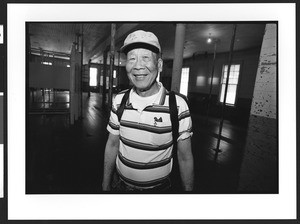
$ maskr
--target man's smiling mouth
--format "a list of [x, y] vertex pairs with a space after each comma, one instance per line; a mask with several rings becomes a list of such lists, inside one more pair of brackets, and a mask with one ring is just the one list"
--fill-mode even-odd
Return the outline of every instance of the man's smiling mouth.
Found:
[[146, 78], [147, 74], [133, 74], [133, 76], [134, 76], [136, 80], [144, 80]]

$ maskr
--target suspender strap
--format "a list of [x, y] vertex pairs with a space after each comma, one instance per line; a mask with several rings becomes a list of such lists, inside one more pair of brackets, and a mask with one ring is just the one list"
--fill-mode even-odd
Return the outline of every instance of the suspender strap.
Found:
[[171, 180], [172, 184], [172, 191], [176, 192], [180, 192], [181, 190], [181, 182], [179, 176], [180, 171], [179, 166], [177, 152], [177, 140], [179, 136], [179, 127], [178, 112], [175, 92], [171, 91], [169, 93], [169, 105], [170, 115], [172, 126], [173, 147], [172, 154], [173, 160], [173, 164], [172, 171], [170, 175]]
[[118, 109], [117, 110], [117, 114], [119, 122], [120, 122], [125, 106], [127, 101], [129, 97], [130, 89], [128, 89], [125, 93], [123, 97], [120, 105]]
[[177, 151], [177, 140], [179, 136], [179, 127], [178, 112], [176, 100], [175, 93], [172, 91], [170, 91], [169, 94], [169, 104], [170, 114], [172, 126], [173, 147], [172, 156], [176, 155]]

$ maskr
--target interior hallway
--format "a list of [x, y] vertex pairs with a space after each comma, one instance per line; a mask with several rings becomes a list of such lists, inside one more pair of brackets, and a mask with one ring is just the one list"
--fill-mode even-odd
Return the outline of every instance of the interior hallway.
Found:
[[[69, 116], [66, 112], [68, 108], [68, 103], [62, 104], [64, 102], [68, 102], [67, 93], [56, 94], [56, 101], [62, 102], [61, 104], [41, 103], [31, 103], [29, 113], [27, 116], [26, 145], [26, 193], [43, 194], [59, 193], [68, 194], [88, 194], [101, 193], [101, 184], [103, 168], [103, 158], [106, 141], [108, 135], [106, 128], [109, 112], [102, 108], [101, 95], [97, 93], [91, 93], [89, 98], [87, 93], [83, 93], [83, 118], [75, 123], [75, 125], [70, 125], [69, 120]], [[219, 128], [219, 123], [220, 119], [212, 118], [208, 118], [192, 113], [193, 127], [194, 134], [192, 139], [192, 143], [195, 163], [195, 193], [237, 193], [239, 174], [242, 159], [247, 127], [238, 125], [225, 120], [222, 133], [222, 138], [220, 146], [221, 152], [216, 154], [214, 148], [216, 147]], [[51, 93], [45, 99], [51, 100], [53, 96]], [[42, 97], [35, 95], [37, 99]]]

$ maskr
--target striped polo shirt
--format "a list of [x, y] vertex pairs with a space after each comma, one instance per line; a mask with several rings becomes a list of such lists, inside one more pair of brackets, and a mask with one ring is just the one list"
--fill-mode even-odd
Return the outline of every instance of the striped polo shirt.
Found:
[[[169, 107], [169, 93], [159, 82], [160, 89], [152, 102], [145, 105], [141, 108], [134, 99], [141, 96], [137, 95], [134, 89], [131, 89], [128, 100], [125, 106], [120, 123], [116, 113], [117, 108], [119, 107], [125, 91], [117, 94], [113, 101], [113, 105], [107, 129], [110, 133], [120, 136], [119, 150], [116, 161], [116, 167], [121, 179], [128, 184], [142, 188], [151, 188], [160, 185], [168, 178], [172, 168], [172, 150], [173, 146], [172, 129]], [[189, 109], [185, 100], [181, 97], [176, 95], [179, 123], [179, 136], [178, 140], [187, 138], [192, 135], [192, 123]]]

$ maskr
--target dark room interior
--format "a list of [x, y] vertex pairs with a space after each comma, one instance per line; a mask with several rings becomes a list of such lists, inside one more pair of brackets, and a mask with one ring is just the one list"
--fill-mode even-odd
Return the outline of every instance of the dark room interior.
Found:
[[[153, 32], [158, 38], [162, 48], [163, 70], [157, 79], [169, 90], [176, 90], [185, 95], [188, 99], [193, 125], [192, 149], [194, 157], [195, 175], [195, 194], [247, 194], [278, 193], [278, 133], [277, 104], [277, 23], [256, 22], [230, 23], [225, 22], [203, 23], [198, 22], [180, 23], [173, 22], [107, 23], [62, 23], [26, 22], [26, 194], [92, 194], [103, 193], [101, 187], [103, 168], [104, 151], [108, 133], [106, 129], [113, 97], [119, 92], [130, 87], [125, 68], [126, 56], [119, 51], [128, 33], [140, 29]], [[174, 85], [174, 62], [175, 58], [180, 58], [182, 62], [179, 84]], [[183, 33], [183, 41], [178, 46], [175, 42], [180, 29]], [[183, 46], [183, 55], [176, 55], [175, 49]], [[228, 82], [226, 76], [229, 63], [231, 67]], [[227, 88], [226, 103], [223, 97]]]

